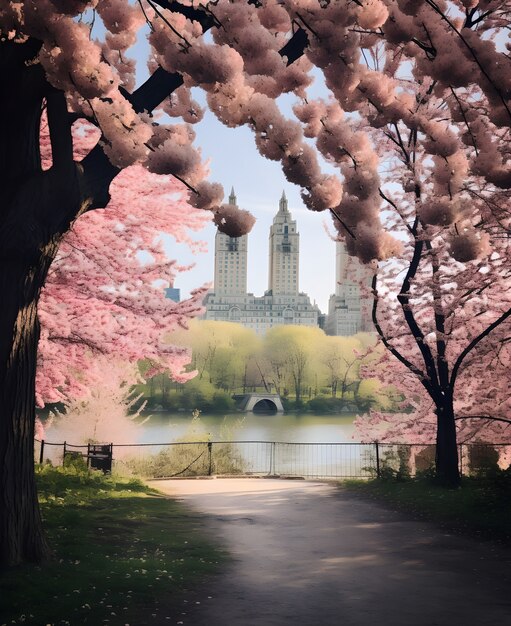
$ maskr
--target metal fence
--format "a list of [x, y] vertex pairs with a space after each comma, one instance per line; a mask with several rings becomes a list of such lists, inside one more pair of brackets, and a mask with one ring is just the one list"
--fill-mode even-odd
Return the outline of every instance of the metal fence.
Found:
[[[65, 442], [57, 443], [44, 441], [36, 441], [36, 458], [41, 464], [49, 461], [53, 464], [84, 463], [90, 467], [107, 471], [111, 469], [124, 469], [133, 474], [154, 478], [218, 475], [256, 475], [301, 477], [308, 478], [364, 478], [394, 476], [414, 476], [421, 472], [428, 472], [434, 467], [435, 445], [363, 443], [302, 443], [255, 441], [215, 441], [175, 442], [152, 444], [101, 444], [75, 445]], [[508, 467], [511, 459], [511, 444], [478, 444], [460, 444], [458, 448], [460, 469], [463, 475], [480, 475], [499, 467]]]

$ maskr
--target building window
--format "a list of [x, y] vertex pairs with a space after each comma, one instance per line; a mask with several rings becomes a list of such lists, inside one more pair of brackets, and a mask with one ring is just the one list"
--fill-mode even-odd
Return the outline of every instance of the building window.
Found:
[[294, 314], [293, 310], [289, 309], [285, 309], [283, 313], [284, 323], [289, 323], [293, 320], [294, 316]]
[[229, 252], [237, 252], [238, 250], [238, 238], [230, 237], [229, 240], [227, 247]]

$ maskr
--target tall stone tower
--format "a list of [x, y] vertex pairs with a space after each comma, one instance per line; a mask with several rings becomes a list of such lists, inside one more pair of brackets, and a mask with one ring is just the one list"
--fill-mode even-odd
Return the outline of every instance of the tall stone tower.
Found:
[[330, 297], [329, 304], [329, 310], [324, 331], [331, 335], [352, 335], [358, 332], [370, 332], [374, 330], [371, 319], [372, 299], [370, 294], [371, 284], [374, 273], [372, 268], [363, 264], [356, 258], [349, 255], [343, 242], [337, 241], [336, 246], [336, 281], [335, 294]]
[[298, 295], [299, 289], [298, 279], [299, 275], [299, 235], [296, 228], [296, 221], [292, 220], [284, 191], [279, 203], [279, 209], [270, 228], [269, 241], [269, 283], [268, 290], [273, 296], [280, 295]]
[[[217, 231], [215, 238], [215, 258], [214, 291], [216, 295], [245, 295], [247, 290], [247, 257], [248, 241], [247, 234], [236, 238]], [[237, 206], [237, 201], [233, 187], [229, 196], [229, 204]]]
[[335, 295], [340, 296], [346, 293], [345, 287], [350, 284], [354, 284], [365, 287], [370, 288], [374, 272], [371, 267], [363, 264], [355, 257], [349, 255], [343, 242], [337, 240], [336, 245], [336, 290]]

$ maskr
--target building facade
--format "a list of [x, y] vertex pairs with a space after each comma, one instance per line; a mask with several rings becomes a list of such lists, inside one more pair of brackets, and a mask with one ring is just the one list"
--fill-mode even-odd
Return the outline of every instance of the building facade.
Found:
[[298, 296], [299, 258], [299, 234], [296, 227], [296, 221], [292, 220], [284, 191], [279, 203], [279, 209], [270, 228], [269, 239], [269, 268], [268, 291], [275, 296]]
[[350, 336], [360, 332], [374, 332], [371, 316], [372, 310], [371, 284], [374, 272], [371, 267], [363, 264], [356, 258], [349, 255], [343, 242], [337, 241], [336, 246], [336, 290], [329, 300], [329, 309], [325, 323], [325, 332], [330, 335]]
[[[287, 324], [314, 326], [318, 325], [319, 308], [311, 303], [307, 295], [299, 292], [299, 235], [296, 224], [289, 211], [286, 197], [283, 193], [279, 203], [279, 209], [270, 228], [269, 241], [269, 270], [268, 289], [263, 296], [255, 296], [247, 291], [247, 267], [248, 237], [231, 238], [217, 231], [215, 239], [215, 277], [213, 290], [208, 293], [204, 301], [206, 311], [204, 319], [236, 322], [253, 329], [259, 334], [263, 334], [272, 327]], [[236, 205], [236, 197], [233, 189], [229, 198], [230, 203]]]
[[[237, 238], [229, 236], [217, 230], [215, 237], [215, 250], [214, 279], [215, 293], [220, 296], [244, 296], [247, 291], [247, 266], [248, 236], [244, 235]], [[233, 188], [229, 197], [229, 204], [237, 206], [236, 196]]]
[[175, 302], [180, 302], [180, 290], [179, 288], [169, 287], [170, 288], [165, 288], [165, 297], [174, 301]]

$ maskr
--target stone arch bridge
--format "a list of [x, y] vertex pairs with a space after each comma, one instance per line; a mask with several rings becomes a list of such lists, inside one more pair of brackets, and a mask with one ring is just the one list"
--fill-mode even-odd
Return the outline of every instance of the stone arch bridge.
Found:
[[283, 412], [284, 408], [279, 394], [261, 393], [247, 393], [233, 396], [239, 410], [250, 412]]

